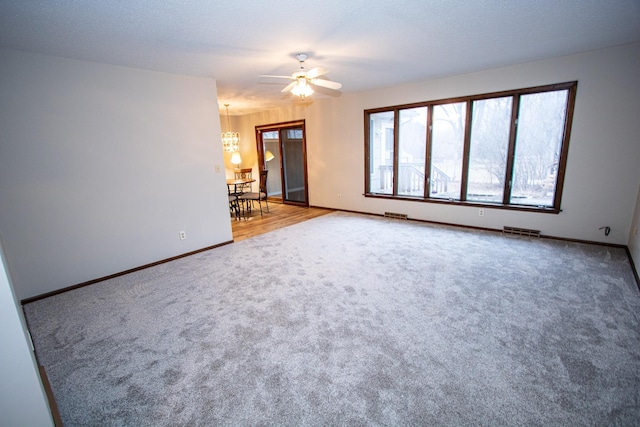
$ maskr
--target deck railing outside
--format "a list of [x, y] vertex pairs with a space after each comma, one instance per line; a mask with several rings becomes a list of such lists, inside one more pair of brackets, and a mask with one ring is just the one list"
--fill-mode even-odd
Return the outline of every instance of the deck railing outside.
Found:
[[[405, 163], [399, 165], [398, 178], [398, 192], [402, 195], [424, 196], [424, 192], [425, 176], [422, 163], [411, 164]], [[438, 168], [434, 166], [432, 169], [431, 184], [431, 194], [446, 193], [448, 190], [448, 185], [452, 180], [448, 175]], [[381, 165], [379, 168], [379, 187], [382, 193], [391, 193], [393, 186], [393, 165]]]

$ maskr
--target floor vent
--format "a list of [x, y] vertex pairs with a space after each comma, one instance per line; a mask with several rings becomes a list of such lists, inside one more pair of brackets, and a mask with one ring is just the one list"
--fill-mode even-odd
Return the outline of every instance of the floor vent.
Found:
[[507, 226], [503, 226], [503, 233], [508, 234], [525, 236], [534, 237], [540, 237], [540, 230], [536, 230], [520, 228]]
[[384, 216], [385, 218], [400, 219], [404, 219], [404, 220], [408, 219], [408, 218], [407, 214], [385, 212]]

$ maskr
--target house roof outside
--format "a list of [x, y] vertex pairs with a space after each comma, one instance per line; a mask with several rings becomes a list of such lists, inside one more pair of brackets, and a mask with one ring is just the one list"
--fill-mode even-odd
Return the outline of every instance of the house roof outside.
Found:
[[151, 0], [78, 2], [74, 0], [3, 0], [0, 4], [0, 47], [130, 67], [217, 79], [219, 105], [230, 104], [231, 114], [236, 115], [291, 104], [293, 95], [279, 92], [289, 82], [285, 80], [258, 78], [262, 74], [288, 75], [297, 68], [296, 53], [310, 54], [305, 67], [323, 66], [330, 70], [326, 77], [343, 84], [341, 92], [318, 90], [316, 96], [321, 98], [427, 80], [640, 41], [640, 1], [636, 0], [487, 0], [477, 1], [407, 0], [399, 1], [361, 0], [345, 1], [239, 0], [224, 2], [177, 0], [158, 2]]

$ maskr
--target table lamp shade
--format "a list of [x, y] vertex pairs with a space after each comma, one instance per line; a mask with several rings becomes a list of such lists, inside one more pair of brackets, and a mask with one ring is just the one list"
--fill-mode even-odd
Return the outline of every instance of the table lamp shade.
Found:
[[274, 159], [274, 157], [273, 153], [267, 150], [265, 153], [265, 161], [268, 162]]
[[239, 152], [234, 152], [231, 157], [231, 163], [237, 166], [242, 162], [241, 157]]

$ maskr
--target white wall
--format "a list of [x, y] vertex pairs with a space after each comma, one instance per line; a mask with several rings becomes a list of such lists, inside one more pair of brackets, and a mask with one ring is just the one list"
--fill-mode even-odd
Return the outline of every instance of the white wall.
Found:
[[[505, 225], [538, 229], [545, 235], [618, 244], [627, 244], [640, 176], [637, 171], [640, 158], [640, 147], [637, 136], [637, 121], [640, 116], [640, 44], [629, 45], [407, 85], [325, 99], [317, 99], [308, 107], [291, 107], [243, 117], [245, 127], [290, 120], [306, 119], [309, 174], [310, 200], [311, 205], [375, 213], [394, 212], [407, 213], [411, 218], [498, 229]], [[578, 80], [578, 87], [562, 203], [560, 214], [529, 213], [486, 208], [484, 217], [478, 217], [477, 208], [395, 200], [364, 198], [364, 110], [374, 108], [564, 82]], [[612, 231], [607, 238], [598, 227], [610, 226]]]
[[[227, 203], [216, 84], [214, 80], [161, 73], [0, 49], [0, 227], [17, 297], [23, 299], [227, 241], [232, 239]], [[188, 238], [181, 242], [177, 234], [185, 230]]]
[[20, 309], [16, 301], [5, 263], [1, 243], [0, 246], [0, 345], [2, 349], [0, 353], [0, 426], [54, 426], [48, 403], [39, 375], [33, 352], [26, 334], [26, 325]]

